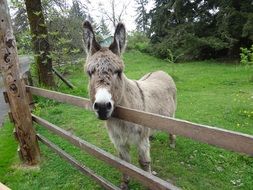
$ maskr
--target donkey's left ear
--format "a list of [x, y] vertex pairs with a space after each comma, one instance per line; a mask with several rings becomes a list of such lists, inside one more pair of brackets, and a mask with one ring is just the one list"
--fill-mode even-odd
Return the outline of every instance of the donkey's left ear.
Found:
[[125, 27], [123, 23], [119, 23], [116, 28], [114, 36], [114, 40], [112, 44], [111, 44], [109, 48], [114, 54], [115, 52], [115, 54], [120, 56], [124, 51], [126, 44], [126, 31]]
[[89, 21], [85, 21], [83, 24], [83, 38], [84, 44], [86, 51], [86, 53], [92, 55], [101, 49], [100, 45], [97, 42], [95, 38], [95, 35], [92, 27], [90, 22]]

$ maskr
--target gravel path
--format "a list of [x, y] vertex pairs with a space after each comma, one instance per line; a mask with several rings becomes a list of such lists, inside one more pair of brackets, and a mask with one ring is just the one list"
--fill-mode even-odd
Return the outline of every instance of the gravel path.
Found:
[[[5, 116], [8, 114], [9, 108], [7, 104], [5, 103], [3, 95], [4, 90], [2, 78], [0, 75], [0, 127], [2, 126]], [[29, 62], [31, 62], [32, 58], [27, 56], [23, 56], [25, 57], [20, 57], [20, 69], [22, 74], [23, 74], [27, 71], [28, 71], [30, 67]]]
[[2, 86], [2, 79], [0, 76], [0, 86], [1, 84], [0, 89], [0, 127], [1, 127], [5, 116], [8, 112], [8, 108], [9, 110], [7, 103], [6, 105], [4, 99], [3, 94], [4, 88]]

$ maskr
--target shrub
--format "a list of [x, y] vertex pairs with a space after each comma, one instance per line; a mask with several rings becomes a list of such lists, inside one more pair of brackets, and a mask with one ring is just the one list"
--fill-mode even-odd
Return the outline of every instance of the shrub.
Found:
[[[240, 64], [245, 65], [243, 66], [247, 66], [247, 69], [251, 68], [252, 71], [253, 65], [253, 46], [252, 44], [251, 48], [247, 49], [249, 48], [242, 48], [241, 46], [240, 51], [241, 49], [240, 58]], [[249, 79], [252, 83], [253, 81], [253, 75], [252, 73], [250, 77], [249, 75]]]
[[249, 48], [242, 48], [241, 46], [240, 51], [241, 49], [240, 58], [240, 63], [243, 65], [253, 65], [253, 46], [252, 44], [251, 48], [247, 49]]
[[150, 40], [149, 39], [144, 33], [138, 32], [135, 32], [131, 33], [128, 37], [128, 41], [127, 50], [137, 50], [144, 53], [149, 53], [149, 44]]
[[31, 36], [30, 31], [26, 30], [25, 31], [17, 33], [16, 35], [15, 33], [17, 44], [18, 53], [22, 55], [23, 54], [30, 54], [32, 51], [32, 46], [31, 41], [32, 37]]
[[167, 56], [166, 61], [168, 61], [168, 62], [173, 64], [177, 62], [180, 57], [184, 55], [182, 54], [177, 55], [176, 57], [170, 49], [167, 49]]

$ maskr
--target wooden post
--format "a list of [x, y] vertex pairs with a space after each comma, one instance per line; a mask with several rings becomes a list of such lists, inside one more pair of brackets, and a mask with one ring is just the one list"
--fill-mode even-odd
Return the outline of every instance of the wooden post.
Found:
[[35, 130], [32, 125], [32, 119], [30, 111], [28, 102], [26, 96], [26, 91], [24, 83], [20, 77], [18, 64], [18, 57], [17, 53], [16, 42], [13, 33], [7, 0], [0, 0], [0, 70], [2, 74], [3, 78], [4, 85], [6, 90], [7, 98], [10, 107], [11, 115], [12, 115], [19, 143], [19, 155], [21, 155], [24, 164], [30, 165], [34, 165], [39, 163], [40, 159], [40, 152], [36, 135]]
[[[29, 89], [27, 87], [26, 89], [26, 97], [28, 104], [30, 108], [30, 112], [31, 111], [35, 108], [34, 104], [35, 106], [35, 101], [34, 103], [32, 95]], [[29, 85], [29, 79], [27, 75], [23, 75], [22, 82], [26, 85], [24, 86]]]

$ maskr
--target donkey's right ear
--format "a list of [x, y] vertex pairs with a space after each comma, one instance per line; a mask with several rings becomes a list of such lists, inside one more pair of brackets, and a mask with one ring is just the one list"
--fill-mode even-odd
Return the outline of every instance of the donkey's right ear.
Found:
[[95, 38], [95, 34], [94, 33], [90, 22], [89, 21], [85, 21], [83, 24], [83, 37], [84, 45], [86, 52], [88, 55], [92, 55], [101, 49], [100, 45], [97, 42]]
[[125, 25], [123, 23], [119, 23], [116, 28], [114, 36], [114, 40], [112, 44], [111, 44], [109, 48], [114, 54], [115, 52], [115, 54], [120, 56], [124, 51], [126, 44], [126, 32]]

